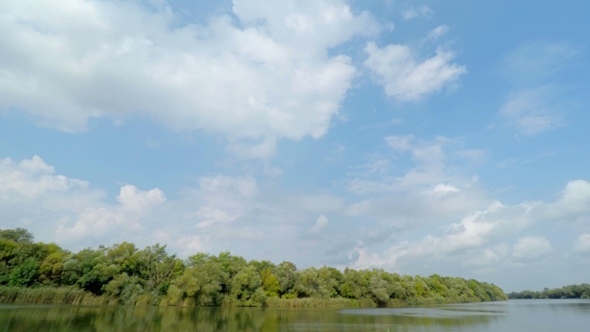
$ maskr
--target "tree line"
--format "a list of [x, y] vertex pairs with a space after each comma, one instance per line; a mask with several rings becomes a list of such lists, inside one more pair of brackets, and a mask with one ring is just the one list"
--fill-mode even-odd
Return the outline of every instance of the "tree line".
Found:
[[381, 307], [433, 303], [496, 301], [508, 299], [503, 290], [493, 284], [460, 278], [435, 275], [424, 277], [390, 273], [380, 269], [355, 270], [347, 268], [342, 271], [332, 267], [312, 267], [300, 270], [291, 262], [276, 264], [266, 260], [249, 260], [224, 252], [217, 255], [197, 253], [184, 260], [168, 253], [165, 246], [157, 244], [140, 249], [128, 242], [73, 252], [64, 249], [53, 243], [35, 242], [31, 233], [23, 228], [0, 230], [0, 302], [82, 303], [87, 302], [132, 305], [190, 306], [306, 306]]
[[511, 299], [590, 299], [590, 284], [584, 283], [577, 285], [570, 285], [552, 289], [546, 288], [541, 291], [536, 291], [526, 290], [518, 292], [510, 292], [507, 296]]

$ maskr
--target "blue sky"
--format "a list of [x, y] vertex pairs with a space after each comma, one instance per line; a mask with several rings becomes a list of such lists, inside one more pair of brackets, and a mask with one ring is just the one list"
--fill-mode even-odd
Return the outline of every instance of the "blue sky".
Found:
[[411, 275], [436, 273], [494, 282], [506, 290], [539, 289], [589, 281], [590, 267], [590, 160], [588, 156], [590, 76], [590, 4], [586, 1], [446, 1], [244, 0], [224, 1], [106, 0], [22, 1], [0, 1], [0, 152], [0, 228], [27, 227], [39, 241], [54, 242], [72, 250], [130, 241], [140, 246], [162, 243], [183, 258], [200, 251], [216, 254], [224, 250], [251, 259], [288, 260], [300, 267], [327, 265], [339, 267], [378, 268]]

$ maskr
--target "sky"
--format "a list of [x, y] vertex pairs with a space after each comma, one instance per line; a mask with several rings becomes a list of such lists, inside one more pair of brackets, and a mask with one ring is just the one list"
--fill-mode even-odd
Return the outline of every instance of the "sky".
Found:
[[158, 243], [183, 259], [199, 252], [214, 254], [226, 251], [249, 259], [294, 262], [300, 269], [315, 266], [378, 268], [402, 274], [419, 275], [441, 274], [492, 282], [507, 291], [553, 287], [590, 281], [590, 112], [590, 1], [549, 1], [255, 0], [60, 0], [2, 0], [0, 10], [0, 229], [26, 227], [41, 242], [54, 242], [72, 251], [129, 241], [141, 248]]

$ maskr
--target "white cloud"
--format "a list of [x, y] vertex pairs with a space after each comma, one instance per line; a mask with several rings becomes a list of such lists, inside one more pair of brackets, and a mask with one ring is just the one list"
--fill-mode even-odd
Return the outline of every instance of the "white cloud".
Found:
[[236, 214], [231, 214], [221, 209], [215, 207], [209, 206], [201, 206], [196, 212], [196, 216], [200, 221], [196, 225], [197, 228], [204, 228], [212, 226], [218, 223], [225, 224], [236, 220], [240, 216]]
[[[123, 185], [113, 203], [101, 192], [59, 174], [39, 157], [18, 161], [4, 158], [0, 164], [0, 208], [3, 212], [0, 221], [3, 227], [28, 227], [42, 241], [56, 241], [67, 248], [76, 250], [88, 246], [107, 245], [125, 240], [134, 242], [141, 246], [158, 242], [169, 245], [168, 249], [184, 256], [200, 251], [215, 253], [228, 250], [247, 257], [294, 261], [302, 266], [325, 264], [366, 268], [379, 267], [412, 273], [441, 273], [470, 276], [476, 273], [488, 275], [526, 266], [560, 249], [551, 244], [563, 242], [559, 234], [528, 235], [541, 229], [540, 224], [568, 223], [587, 220], [590, 203], [590, 182], [583, 180], [570, 181], [552, 202], [525, 202], [511, 205], [493, 201], [473, 183], [454, 180], [402, 187], [384, 194], [374, 194], [359, 201], [332, 194], [282, 194], [250, 177], [236, 177], [221, 175], [199, 177], [195, 186], [180, 192], [172, 200], [158, 189], [142, 190], [132, 185]], [[415, 150], [447, 140], [421, 140], [414, 137], [396, 145], [399, 153], [407, 153], [413, 156]], [[582, 233], [572, 245], [575, 252], [584, 253], [590, 250], [590, 230], [584, 221], [577, 224]], [[300, 240], [282, 251], [284, 240], [300, 233]], [[60, 176], [71, 186], [47, 185]], [[326, 252], [322, 259], [312, 254], [318, 252]], [[433, 159], [446, 161], [445, 149], [443, 155]], [[26, 191], [19, 184], [27, 182]]]
[[491, 267], [500, 268], [505, 263], [507, 258], [511, 252], [511, 247], [505, 244], [499, 244], [489, 247], [487, 247], [475, 252], [473, 258], [467, 260], [467, 264], [479, 267], [487, 268]]
[[488, 243], [491, 239], [490, 237], [499, 224], [493, 216], [502, 212], [506, 208], [501, 203], [495, 202], [485, 210], [476, 212], [466, 217], [459, 223], [452, 223], [447, 230], [447, 234], [440, 239], [428, 236], [423, 241], [421, 247], [425, 247], [422, 251], [426, 251], [425, 248], [430, 247], [445, 254], [452, 253], [469, 248], [479, 247]]
[[436, 50], [436, 55], [422, 61], [418, 60], [409, 47], [404, 45], [394, 44], [388, 45], [383, 48], [378, 47], [375, 43], [369, 42], [364, 50], [368, 57], [363, 64], [369, 69], [383, 86], [386, 94], [402, 101], [418, 101], [430, 94], [436, 92], [453, 83], [461, 76], [466, 73], [466, 67], [451, 63], [455, 56], [454, 52], [440, 48]]
[[444, 35], [448, 32], [449, 28], [447, 25], [442, 25], [435, 28], [429, 32], [422, 42], [423, 43], [431, 41], [434, 41], [438, 39]]
[[579, 236], [576, 240], [574, 244], [574, 250], [578, 252], [585, 252], [583, 253], [590, 251], [590, 233], [584, 233]]
[[200, 196], [205, 200], [222, 200], [227, 194], [231, 197], [254, 197], [257, 193], [258, 189], [256, 180], [250, 177], [237, 178], [221, 175], [206, 177], [201, 177], [198, 182], [200, 191]]
[[[386, 249], [382, 255], [366, 250], [364, 257], [383, 257], [377, 262], [371, 263], [398, 270], [427, 271], [423, 273], [431, 273], [434, 271], [415, 265], [418, 261], [429, 266], [452, 266], [457, 270], [459, 262], [464, 264], [465, 274], [470, 270], [469, 266], [476, 267], [471, 273], [499, 273], [510, 268], [523, 267], [525, 263], [547, 256], [556, 250], [551, 243], [552, 239], [559, 239], [561, 235], [553, 234], [534, 236], [528, 235], [522, 236], [521, 233], [527, 233], [541, 223], [570, 223], [579, 220], [587, 221], [587, 214], [590, 209], [590, 182], [583, 180], [575, 180], [568, 183], [554, 202], [528, 201], [513, 205], [506, 205], [499, 202], [495, 202], [482, 209], [469, 213], [456, 222], [452, 222], [446, 225], [430, 221], [428, 230], [423, 228], [406, 230], [407, 238], [425, 231], [429, 233], [417, 240], [402, 240]], [[590, 249], [590, 235], [584, 233], [578, 237], [573, 246], [574, 251], [585, 252]], [[503, 242], [515, 237], [519, 236], [512, 247]], [[375, 207], [369, 206], [358, 214], [369, 213]], [[587, 230], [585, 221], [577, 225]], [[438, 219], [447, 220], [439, 214]], [[430, 206], [423, 201], [421, 206]], [[410, 197], [409, 201], [418, 201]], [[403, 215], [410, 216], [404, 210]], [[459, 195], [453, 191], [452, 195]], [[351, 265], [355, 266], [354, 260]]]
[[513, 255], [516, 259], [523, 260], [533, 259], [541, 257], [553, 251], [550, 242], [547, 238], [543, 237], [527, 236], [519, 239], [516, 243], [513, 248]]
[[513, 127], [520, 133], [525, 136], [533, 136], [561, 127], [565, 123], [560, 114], [562, 113], [561, 106], [552, 100], [552, 91], [547, 88], [538, 88], [536, 89], [522, 90], [515, 93], [509, 97], [502, 107], [499, 113], [507, 120], [509, 125]]
[[461, 190], [451, 185], [446, 184], [442, 183], [438, 183], [433, 189], [434, 193], [443, 195], [445, 194], [461, 192], [459, 191]]
[[202, 236], [196, 234], [192, 235], [182, 236], [176, 240], [176, 247], [182, 250], [178, 254], [182, 257], [187, 257], [199, 252], [207, 252], [207, 239], [203, 239]]
[[42, 241], [57, 241], [67, 243], [81, 243], [90, 238], [94, 239], [108, 237], [116, 240], [121, 238], [129, 231], [137, 231], [142, 228], [141, 221], [152, 212], [154, 208], [167, 202], [163, 192], [158, 189], [143, 191], [131, 185], [122, 186], [117, 197], [118, 204], [105, 204], [103, 200], [105, 195], [102, 191], [91, 188], [88, 182], [56, 174], [54, 167], [45, 163], [41, 157], [35, 156], [30, 159], [26, 159], [16, 162], [8, 158], [0, 160], [0, 208], [5, 212], [1, 223], [6, 226], [32, 228]]
[[118, 197], [119, 205], [111, 206], [96, 202], [94, 206], [90, 206], [79, 212], [76, 219], [72, 222], [67, 219], [62, 219], [56, 230], [56, 234], [61, 241], [69, 242], [73, 239], [96, 238], [100, 238], [106, 235], [116, 232], [120, 234], [129, 231], [137, 231], [142, 228], [141, 221], [142, 217], [147, 217], [154, 207], [164, 203], [166, 199], [163, 193], [158, 189], [152, 189], [148, 191], [142, 191], [131, 185], [126, 185], [121, 187]]
[[125, 185], [121, 187], [120, 192], [117, 198], [122, 207], [128, 210], [140, 211], [154, 205], [162, 203], [166, 201], [166, 199], [163, 192], [158, 189], [152, 189], [148, 191], [144, 191], [138, 190], [135, 186], [131, 185]]
[[419, 186], [432, 186], [451, 180], [456, 177], [448, 172], [448, 159], [446, 150], [459, 143], [459, 141], [440, 136], [430, 140], [417, 138], [412, 135], [407, 135], [397, 136], [393, 135], [385, 138], [387, 145], [401, 156], [408, 152], [415, 166], [407, 171], [401, 176], [392, 179], [392, 185], [403, 188]]
[[369, 252], [362, 243], [358, 243], [354, 248], [349, 254], [349, 259], [354, 259], [354, 264], [352, 267], [356, 269], [364, 269], [377, 268], [383, 266], [384, 261], [378, 254]]
[[30, 159], [24, 159], [16, 164], [12, 159], [8, 158], [0, 160], [0, 193], [5, 199], [16, 194], [31, 198], [51, 192], [57, 193], [68, 191], [74, 189], [85, 189], [89, 186], [87, 182], [76, 179], [71, 179], [64, 176], [54, 174], [54, 168], [46, 163], [37, 155]]
[[444, 137], [437, 137], [433, 139], [421, 139], [411, 135], [387, 136], [384, 141], [394, 154], [387, 154], [389, 158], [382, 156], [356, 168], [347, 184], [349, 192], [367, 197], [349, 205], [345, 213], [350, 216], [367, 218], [402, 229], [419, 228], [423, 225], [436, 223], [438, 227], [443, 223], [460, 218], [477, 209], [483, 208], [492, 202], [479, 187], [477, 177], [470, 177], [452, 162], [450, 157], [462, 151], [462, 142]]
[[563, 191], [562, 190], [558, 199], [553, 203], [546, 206], [544, 211], [543, 216], [548, 219], [562, 222], [567, 221], [575, 221], [579, 219], [588, 220], [587, 214], [590, 212], [590, 182], [580, 179], [568, 182]]
[[263, 0], [235, 0], [233, 8], [235, 14], [245, 23], [255, 23], [263, 21], [273, 39], [285, 41], [302, 53], [307, 53], [311, 50], [324, 52], [325, 47], [334, 47], [358, 35], [372, 35], [378, 32], [380, 28], [368, 12], [354, 13], [346, 1], [341, 0], [325, 1], [304, 0], [302, 1], [288, 0], [280, 2]]
[[237, 178], [218, 175], [210, 177], [201, 177], [198, 182], [198, 187], [190, 192], [185, 198], [191, 201], [198, 203], [194, 216], [198, 222], [194, 225], [199, 229], [208, 228], [215, 226], [221, 227], [224, 225], [235, 221], [245, 214], [253, 207], [255, 199], [258, 193], [258, 188], [256, 180], [252, 178]]
[[[90, 118], [105, 117], [120, 121], [135, 115], [146, 116], [178, 130], [202, 130], [224, 134], [231, 142], [242, 139], [253, 140], [253, 149], [245, 153], [246, 157], [267, 157], [274, 153], [274, 140], [282, 138], [321, 137], [327, 131], [333, 116], [337, 114], [356, 71], [349, 57], [342, 55], [328, 55], [329, 50], [357, 36], [373, 35], [379, 31], [378, 25], [367, 12], [356, 14], [344, 1], [327, 1], [281, 2], [254, 0], [235, 0], [233, 9], [238, 21], [234, 23], [229, 16], [212, 16], [206, 25], [185, 24], [164, 4], [148, 10], [135, 1], [88, 1], [64, 0], [57, 3], [49, 1], [0, 1], [0, 28], [6, 38], [0, 39], [0, 109], [18, 109], [36, 118], [41, 125], [68, 131], [83, 131]], [[230, 144], [231, 151], [240, 151], [241, 144]]]
[[337, 211], [340, 211], [344, 208], [345, 204], [344, 200], [340, 197], [334, 195], [328, 194], [317, 194], [315, 195], [305, 195], [297, 198], [295, 204], [297, 208], [312, 213], [329, 213]]
[[172, 200], [167, 199], [160, 189], [141, 190], [133, 185], [122, 185], [114, 202], [109, 202], [109, 198], [104, 192], [91, 188], [87, 182], [56, 174], [53, 166], [46, 164], [39, 156], [20, 161], [14, 161], [8, 158], [0, 160], [0, 208], [3, 212], [0, 221], [2, 228], [15, 227], [29, 228], [41, 241], [48, 242], [56, 241], [67, 248], [79, 248], [88, 246], [107, 245], [120, 241], [136, 241], [138, 245], [147, 245], [159, 242], [172, 245], [171, 249], [185, 253], [190, 249], [212, 249], [211, 240], [232, 232], [235, 236], [226, 238], [231, 242], [241, 231], [245, 237], [260, 236], [258, 230], [252, 227], [253, 211], [264, 211], [265, 207], [255, 201], [260, 190], [255, 179], [247, 177], [232, 177], [220, 175], [200, 178], [196, 187], [180, 192], [180, 196]]
[[430, 18], [433, 14], [433, 11], [427, 6], [421, 6], [417, 7], [414, 7], [406, 9], [402, 11], [402, 16], [404, 20], [409, 20], [420, 17]]
[[579, 52], [571, 45], [565, 42], [535, 41], [529, 41], [520, 45], [514, 50], [508, 54], [504, 60], [504, 74], [513, 84], [527, 86], [541, 84], [545, 83], [549, 79], [557, 72], [572, 64]]
[[322, 215], [318, 217], [315, 224], [310, 228], [311, 233], [316, 234], [321, 232], [328, 225], [329, 221], [329, 219], [323, 215]]
[[568, 88], [561, 85], [559, 77], [555, 74], [573, 64], [578, 52], [575, 48], [566, 43], [539, 41], [528, 41], [519, 46], [505, 57], [503, 71], [508, 81], [513, 87], [513, 91], [509, 95], [498, 113], [506, 120], [508, 125], [514, 128], [518, 134], [526, 136], [535, 136], [548, 131], [554, 130], [567, 124], [565, 117], [567, 111], [575, 102], [575, 96], [566, 96]]

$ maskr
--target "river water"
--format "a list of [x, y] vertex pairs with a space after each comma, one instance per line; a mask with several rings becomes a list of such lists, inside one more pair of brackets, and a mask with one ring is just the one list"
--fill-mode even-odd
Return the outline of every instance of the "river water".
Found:
[[521, 331], [543, 332], [548, 331], [590, 331], [590, 300], [514, 300], [502, 302], [444, 305], [433, 307], [390, 309], [347, 309], [341, 310], [315, 309], [311, 310], [262, 308], [181, 308], [89, 306], [0, 305], [0, 331], [119, 331], [123, 332], [154, 331], [274, 331], [336, 331], [363, 332], [376, 331], [385, 332], [402, 331], [406, 332], [423, 331], [500, 331], [504, 332]]

